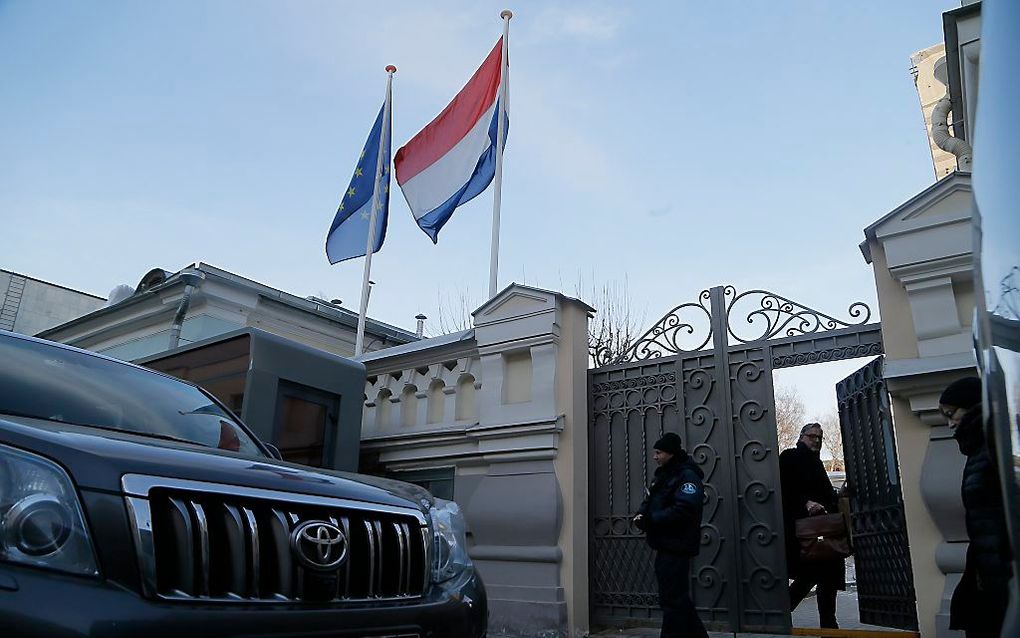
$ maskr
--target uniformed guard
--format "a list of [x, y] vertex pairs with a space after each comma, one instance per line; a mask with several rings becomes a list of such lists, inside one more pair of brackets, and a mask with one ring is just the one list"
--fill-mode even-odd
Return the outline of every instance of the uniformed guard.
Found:
[[703, 483], [704, 474], [682, 447], [681, 438], [670, 431], [655, 443], [653, 458], [658, 467], [646, 498], [634, 519], [635, 525], [646, 533], [647, 542], [656, 553], [655, 568], [663, 617], [660, 638], [707, 638], [707, 632], [698, 615], [690, 595], [690, 561], [699, 551], [704, 492]]

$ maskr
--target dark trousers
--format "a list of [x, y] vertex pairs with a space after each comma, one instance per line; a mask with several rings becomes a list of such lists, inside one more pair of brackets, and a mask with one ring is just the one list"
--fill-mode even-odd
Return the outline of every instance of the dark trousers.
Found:
[[699, 617], [690, 596], [689, 581], [690, 559], [685, 556], [660, 551], [656, 553], [655, 564], [655, 572], [658, 584], [660, 603], [663, 613], [663, 619], [660, 638], [707, 638], [708, 634]]
[[812, 575], [804, 575], [795, 579], [789, 588], [790, 600], [790, 608], [792, 612], [809, 592], [812, 586], [818, 585], [816, 594], [820, 625], [821, 628], [838, 628], [836, 617], [836, 602], [837, 590], [829, 583]]

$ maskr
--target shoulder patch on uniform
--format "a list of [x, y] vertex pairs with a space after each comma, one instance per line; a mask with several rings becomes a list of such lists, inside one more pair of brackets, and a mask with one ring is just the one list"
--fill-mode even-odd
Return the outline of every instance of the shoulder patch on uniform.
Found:
[[681, 491], [686, 494], [691, 495], [697, 493], [697, 488], [695, 484], [691, 482], [686, 482], [681, 487]]

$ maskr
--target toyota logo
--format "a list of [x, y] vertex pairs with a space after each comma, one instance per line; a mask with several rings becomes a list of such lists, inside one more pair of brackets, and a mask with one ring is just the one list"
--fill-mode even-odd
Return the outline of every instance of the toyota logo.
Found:
[[303, 565], [312, 569], [326, 571], [335, 569], [347, 558], [348, 548], [347, 538], [342, 530], [334, 524], [321, 521], [307, 521], [300, 524], [293, 532], [291, 538], [291, 544], [294, 553]]

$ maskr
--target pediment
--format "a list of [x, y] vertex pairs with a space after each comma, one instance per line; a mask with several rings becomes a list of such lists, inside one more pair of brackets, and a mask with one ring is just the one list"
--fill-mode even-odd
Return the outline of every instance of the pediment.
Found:
[[472, 313], [476, 325], [507, 318], [522, 316], [555, 309], [556, 303], [556, 293], [517, 284], [512, 284]]
[[883, 238], [926, 228], [970, 220], [973, 213], [973, 197], [969, 173], [957, 172], [943, 179], [896, 208], [866, 229], [865, 233], [867, 237]]

